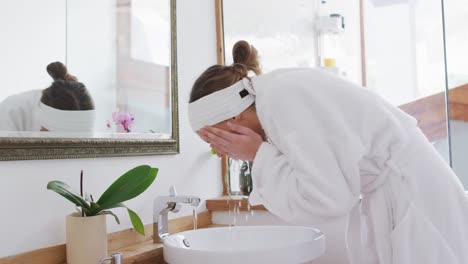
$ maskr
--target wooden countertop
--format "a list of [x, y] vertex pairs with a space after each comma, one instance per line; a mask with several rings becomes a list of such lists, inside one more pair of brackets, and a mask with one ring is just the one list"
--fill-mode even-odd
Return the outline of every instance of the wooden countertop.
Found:
[[[153, 224], [145, 225], [145, 236], [141, 236], [132, 228], [112, 233], [108, 235], [108, 241], [109, 255], [114, 252], [121, 252], [123, 255], [124, 264], [164, 264], [163, 253], [163, 247], [162, 243], [153, 243], [152, 237], [153, 231]], [[66, 249], [64, 244], [53, 246], [2, 258], [0, 258], [0, 264], [21, 264], [25, 263], [32, 264], [66, 264]], [[191, 215], [169, 220], [169, 230], [170, 234], [193, 229], [193, 220]], [[211, 214], [209, 211], [198, 213], [198, 228], [205, 228], [220, 227], [212, 223]]]
[[218, 198], [212, 199], [208, 199], [206, 202], [206, 206], [208, 210], [212, 212], [215, 211], [226, 211], [233, 210], [239, 208], [240, 211], [257, 210], [261, 210], [266, 211], [267, 209], [262, 205], [253, 206], [249, 206], [248, 199], [242, 196], [224, 196]]

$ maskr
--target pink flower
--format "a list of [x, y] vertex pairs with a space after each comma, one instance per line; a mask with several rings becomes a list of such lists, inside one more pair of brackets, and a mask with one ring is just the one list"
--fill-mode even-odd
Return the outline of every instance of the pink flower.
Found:
[[131, 114], [123, 112], [113, 112], [112, 114], [112, 118], [115, 124], [117, 125], [121, 125], [126, 132], [130, 132], [131, 126], [133, 125], [134, 121], [134, 116]]

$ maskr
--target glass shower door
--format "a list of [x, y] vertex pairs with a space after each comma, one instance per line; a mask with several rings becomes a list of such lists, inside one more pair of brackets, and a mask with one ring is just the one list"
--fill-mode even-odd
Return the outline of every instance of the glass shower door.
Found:
[[468, 20], [468, 3], [464, 0], [455, 0], [445, 1], [441, 0], [444, 6], [444, 18], [446, 50], [446, 54], [448, 97], [449, 121], [452, 164], [454, 170], [464, 185], [468, 187], [468, 28], [467, 24]]
[[412, 1], [404, 1], [364, 0], [364, 14], [366, 71], [367, 87], [379, 94], [391, 103], [416, 118], [420, 128], [447, 162], [451, 161], [448, 140], [449, 136], [447, 122], [446, 91], [444, 65], [444, 50], [442, 18], [442, 9], [440, 0]]

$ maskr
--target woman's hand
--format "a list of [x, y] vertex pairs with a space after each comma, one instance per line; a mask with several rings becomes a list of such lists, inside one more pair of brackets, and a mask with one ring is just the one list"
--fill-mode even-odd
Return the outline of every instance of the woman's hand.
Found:
[[203, 140], [209, 143], [212, 148], [215, 149], [219, 156], [228, 156], [234, 159], [253, 161], [259, 148], [263, 141], [261, 136], [249, 128], [233, 124], [234, 123], [228, 123], [228, 127], [232, 130], [228, 131], [209, 126], [202, 128], [199, 133]]

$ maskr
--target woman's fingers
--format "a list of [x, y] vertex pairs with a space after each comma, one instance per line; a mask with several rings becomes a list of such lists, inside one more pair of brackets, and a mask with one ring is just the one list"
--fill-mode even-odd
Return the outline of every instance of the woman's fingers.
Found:
[[250, 128], [238, 125], [235, 124], [231, 122], [228, 122], [228, 125], [232, 131], [238, 133], [238, 134], [249, 135], [255, 134], [255, 132], [251, 129]]
[[216, 147], [211, 146], [212, 149], [216, 150], [216, 155], [221, 158], [225, 156], [227, 154], [223, 152], [222, 151], [215, 148]]
[[203, 131], [201, 130], [197, 132], [197, 133], [201, 139], [207, 143], [211, 143], [209, 141], [209, 138], [204, 134], [207, 134]]
[[229, 144], [229, 142], [223, 138], [219, 136], [216, 134], [209, 132], [211, 131], [205, 130], [202, 133], [206, 139], [205, 141], [209, 142], [207, 143], [212, 143], [214, 142], [219, 145], [228, 146]]
[[259, 148], [263, 141], [262, 137], [249, 128], [230, 123], [229, 124], [229, 131], [224, 130], [217, 128], [208, 126], [201, 129], [199, 133], [203, 140], [209, 142], [212, 148], [216, 150], [219, 156], [228, 156], [235, 159], [252, 160], [254, 159]]
[[211, 148], [215, 149], [216, 152], [222, 156], [227, 155], [229, 155], [229, 149], [221, 145], [219, 145], [215, 143], [212, 143], [210, 144]]
[[225, 130], [210, 126], [208, 126], [201, 129], [219, 137], [227, 141], [231, 142], [236, 135], [235, 134]]

